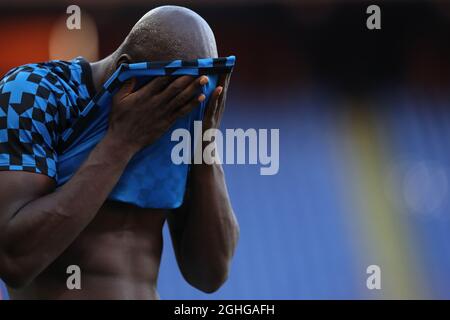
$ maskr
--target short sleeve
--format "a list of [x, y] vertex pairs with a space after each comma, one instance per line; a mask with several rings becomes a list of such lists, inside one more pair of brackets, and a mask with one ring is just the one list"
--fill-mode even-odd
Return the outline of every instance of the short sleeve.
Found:
[[26, 67], [9, 73], [0, 81], [0, 171], [25, 171], [43, 174], [55, 179], [57, 174], [56, 167], [57, 155], [54, 148], [56, 138], [55, 133], [57, 124], [56, 119], [57, 110], [55, 97], [51, 89], [51, 84], [46, 77], [48, 70]]

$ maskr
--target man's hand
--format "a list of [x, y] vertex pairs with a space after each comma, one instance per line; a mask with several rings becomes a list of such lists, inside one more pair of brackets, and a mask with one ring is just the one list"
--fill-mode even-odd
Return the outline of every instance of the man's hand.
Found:
[[136, 151], [151, 144], [172, 126], [177, 119], [186, 115], [202, 102], [206, 98], [204, 94], [200, 94], [202, 85], [208, 83], [208, 79], [205, 75], [195, 79], [189, 76], [183, 76], [175, 79], [172, 77], [160, 77], [156, 78], [138, 90], [132, 93], [135, 81], [130, 81], [124, 84], [114, 98], [112, 108], [108, 133], [114, 140], [122, 142], [124, 146], [131, 147]]
[[225, 108], [226, 98], [230, 80], [232, 74], [224, 74], [219, 79], [218, 85], [212, 94], [209, 102], [205, 112], [203, 123], [203, 131], [210, 129], [218, 129], [220, 126], [221, 119]]

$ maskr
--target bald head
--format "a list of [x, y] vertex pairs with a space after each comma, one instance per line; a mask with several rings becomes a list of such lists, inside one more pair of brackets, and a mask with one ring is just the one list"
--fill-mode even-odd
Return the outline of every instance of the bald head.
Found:
[[118, 57], [126, 55], [130, 58], [131, 62], [181, 59], [186, 60], [211, 57], [217, 57], [217, 48], [213, 32], [205, 20], [195, 12], [186, 8], [175, 6], [162, 6], [150, 11], [141, 18], [132, 29], [122, 45], [118, 50]]

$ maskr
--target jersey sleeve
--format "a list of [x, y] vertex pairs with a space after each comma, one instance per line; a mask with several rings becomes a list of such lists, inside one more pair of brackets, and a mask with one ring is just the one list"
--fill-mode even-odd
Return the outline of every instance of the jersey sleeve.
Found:
[[56, 180], [57, 172], [56, 168], [57, 154], [55, 150], [56, 132], [56, 117], [57, 111], [55, 95], [51, 89], [51, 84], [48, 80], [47, 71], [40, 69], [35, 69], [27, 67], [7, 74], [0, 82], [0, 171], [27, 171], [46, 175]]

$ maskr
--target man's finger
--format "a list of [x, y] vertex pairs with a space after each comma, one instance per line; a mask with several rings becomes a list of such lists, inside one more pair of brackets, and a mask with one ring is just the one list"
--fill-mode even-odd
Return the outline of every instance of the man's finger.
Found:
[[181, 92], [170, 100], [167, 107], [169, 110], [176, 109], [177, 109], [183, 106], [187, 103], [200, 92], [202, 86], [206, 84], [209, 80], [206, 76], [202, 76], [191, 83]]
[[216, 88], [212, 94], [211, 99], [212, 105], [214, 105], [219, 99], [223, 91], [223, 87], [221, 86], [220, 86], [216, 87]]
[[181, 76], [174, 81], [168, 85], [166, 89], [160, 93], [159, 97], [163, 103], [168, 103], [172, 100], [182, 92], [193, 83], [194, 83], [199, 80], [191, 76]]
[[206, 98], [207, 97], [203, 94], [200, 95], [195, 97], [190, 101], [182, 107], [177, 110], [176, 111], [176, 117], [179, 118], [183, 117], [193, 110], [195, 107], [199, 106], [201, 102], [203, 102]]
[[231, 74], [227, 73], [229, 74], [222, 74], [220, 75], [218, 80], [217, 85], [223, 87], [224, 89], [227, 88], [228, 85], [231, 77]]
[[142, 87], [134, 93], [137, 97], [144, 99], [145, 99], [158, 94], [166, 88], [171, 83], [177, 80], [178, 79], [170, 76], [160, 76], [162, 77], [157, 77]]
[[219, 86], [218, 85], [211, 95], [208, 105], [205, 112], [207, 114], [204, 116], [208, 117], [212, 115], [217, 107], [219, 99], [223, 91], [223, 87]]

